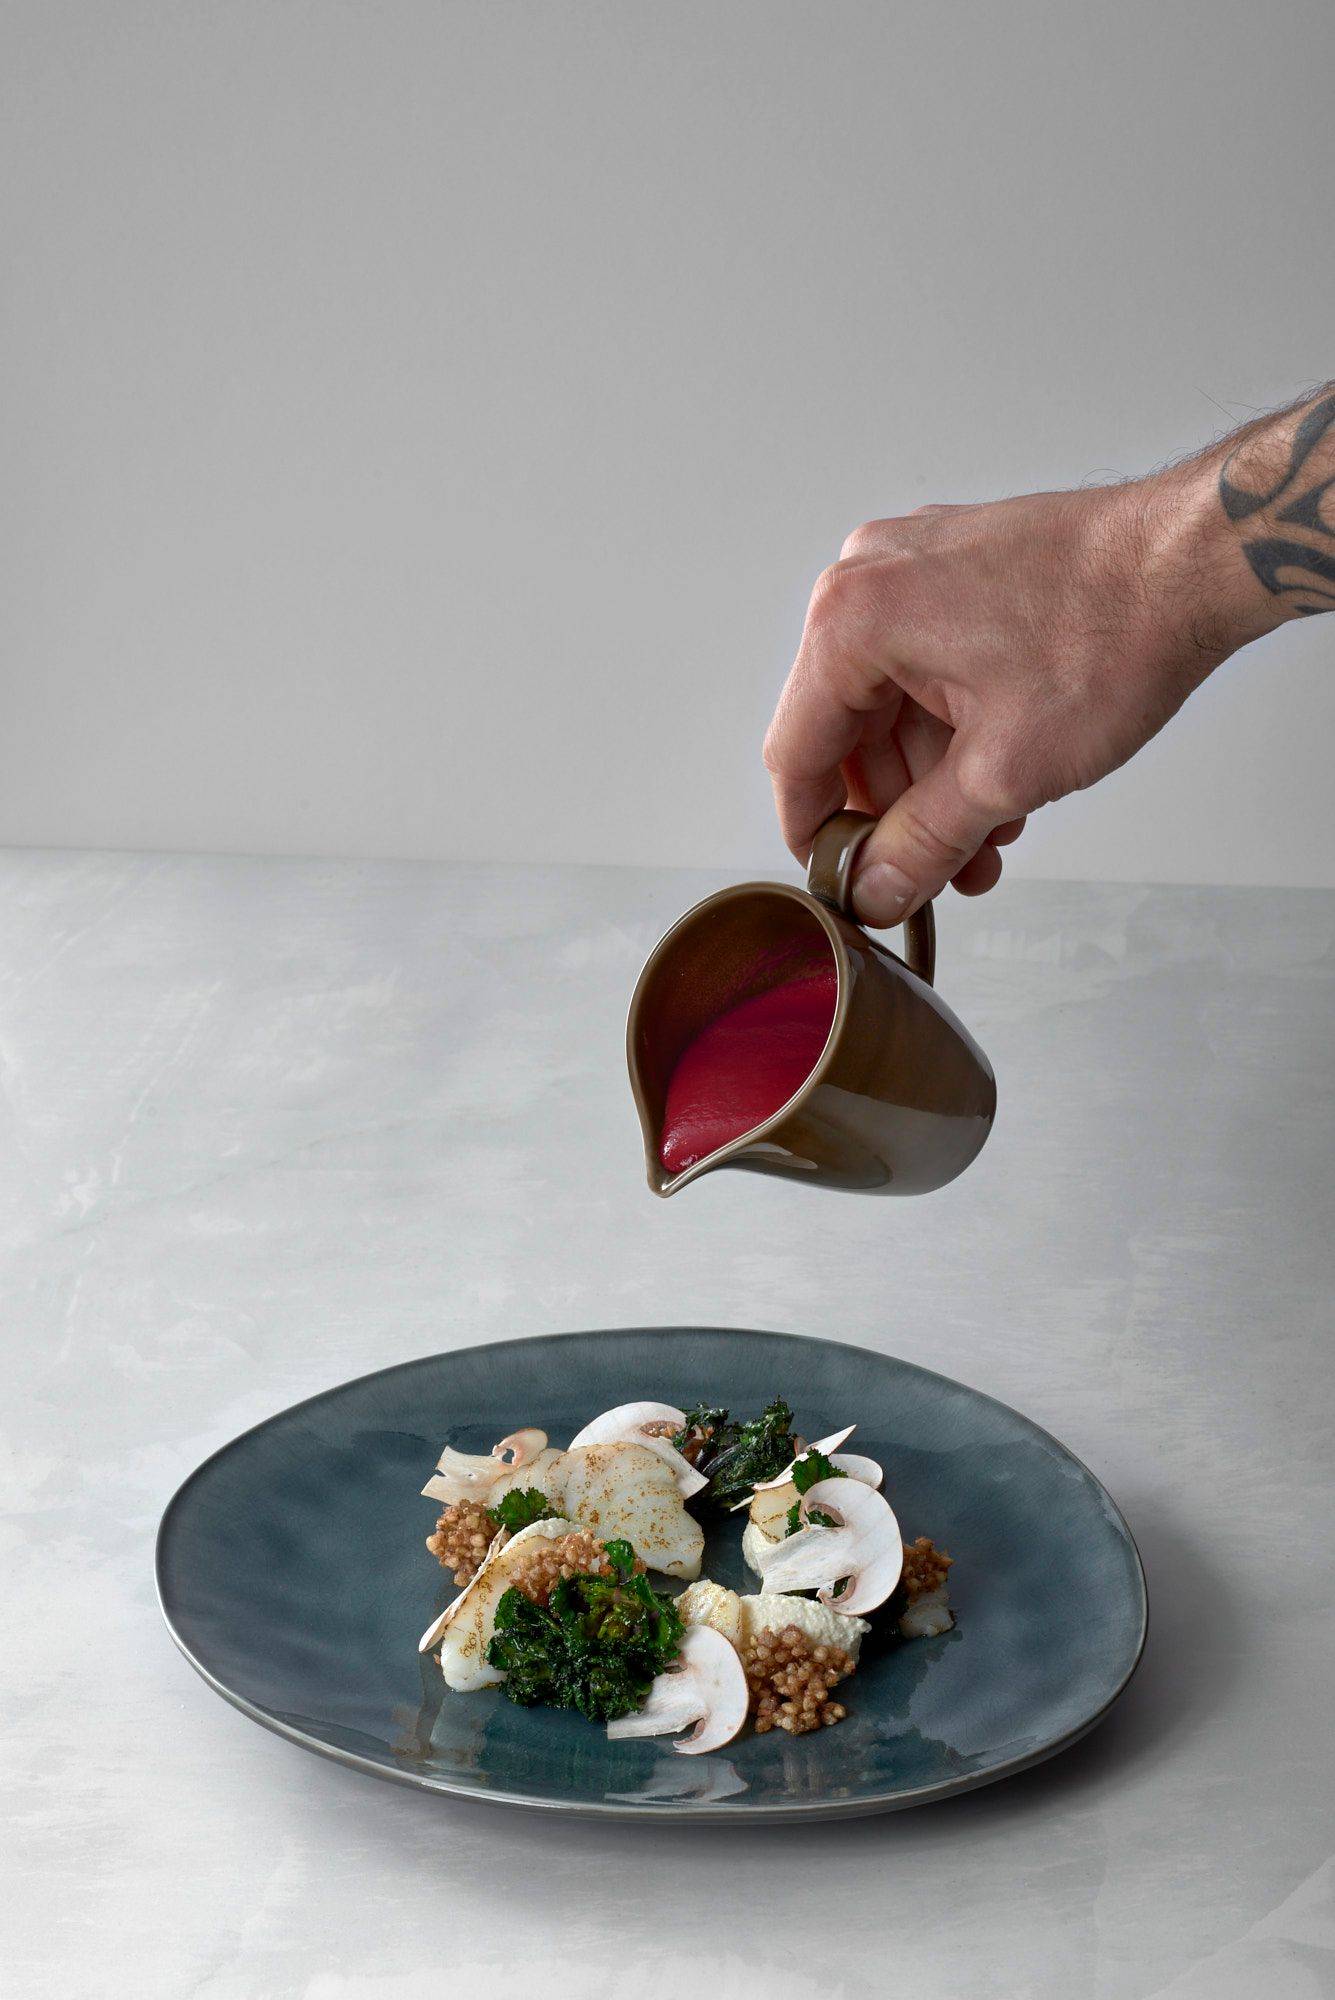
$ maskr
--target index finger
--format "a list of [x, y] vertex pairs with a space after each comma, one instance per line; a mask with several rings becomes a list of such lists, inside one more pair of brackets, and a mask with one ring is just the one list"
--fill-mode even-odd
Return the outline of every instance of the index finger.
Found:
[[784, 840], [796, 858], [805, 861], [819, 825], [847, 802], [847, 788], [841, 766], [859, 746], [868, 713], [875, 709], [884, 727], [895, 716], [904, 698], [901, 691], [868, 668], [845, 621], [832, 621], [825, 609], [833, 590], [827, 580], [844, 568], [839, 564], [817, 585], [808, 614], [801, 647], [784, 687], [765, 740], [764, 760], [771, 775], [777, 812]]

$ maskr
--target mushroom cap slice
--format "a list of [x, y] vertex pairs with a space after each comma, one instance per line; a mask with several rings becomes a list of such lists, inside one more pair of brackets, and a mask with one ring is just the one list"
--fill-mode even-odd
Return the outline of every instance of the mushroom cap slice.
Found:
[[611, 1441], [650, 1423], [671, 1423], [677, 1431], [685, 1427], [685, 1412], [673, 1406], [653, 1401], [636, 1401], [615, 1406], [589, 1422], [570, 1442], [570, 1449], [586, 1444]]
[[516, 1468], [531, 1464], [547, 1446], [547, 1434], [535, 1426], [516, 1431], [501, 1440], [492, 1448], [492, 1456], [503, 1461], [507, 1467]]
[[650, 1400], [623, 1404], [605, 1412], [585, 1426], [572, 1440], [568, 1448], [572, 1451], [590, 1445], [621, 1441], [638, 1443], [648, 1447], [672, 1467], [679, 1492], [685, 1499], [702, 1490], [709, 1482], [676, 1448], [669, 1438], [644, 1430], [647, 1425], [670, 1423], [677, 1432], [685, 1427], [685, 1412], [672, 1406]]
[[[799, 1497], [796, 1485], [790, 1480], [778, 1483], [769, 1482], [755, 1489], [750, 1504], [749, 1519], [743, 1533], [742, 1554], [747, 1566], [758, 1573], [762, 1570], [762, 1553], [785, 1540], [788, 1534], [788, 1514]], [[849, 1454], [834, 1453], [830, 1462], [848, 1477], [874, 1488], [880, 1487], [881, 1467], [873, 1460]]]
[[813, 1451], [820, 1451], [827, 1456], [844, 1443], [856, 1428], [856, 1424], [851, 1424], [843, 1429], [803, 1446], [783, 1472], [772, 1479], [756, 1483], [755, 1492], [790, 1481], [796, 1463]]
[[839, 1452], [838, 1448], [852, 1433], [857, 1425], [851, 1425], [810, 1444], [805, 1443], [782, 1473], [769, 1480], [756, 1483], [751, 1496], [733, 1504], [730, 1510], [735, 1512], [751, 1504], [753, 1497], [791, 1483], [796, 1466], [812, 1452], [820, 1452], [848, 1476], [879, 1489], [883, 1478], [882, 1468], [877, 1461], [863, 1455]]
[[717, 1749], [733, 1739], [743, 1727], [749, 1708], [749, 1690], [740, 1658], [734, 1646], [710, 1625], [691, 1625], [684, 1631], [676, 1664], [655, 1678], [640, 1710], [607, 1723], [607, 1735], [612, 1741], [658, 1735], [695, 1725], [691, 1734], [674, 1742], [673, 1748], [684, 1755], [700, 1755]]
[[831, 1463], [848, 1477], [879, 1491], [883, 1481], [883, 1469], [879, 1463], [868, 1456], [835, 1451], [829, 1455]]
[[804, 1517], [812, 1508], [835, 1518], [835, 1527], [809, 1523], [778, 1544], [755, 1551], [766, 1594], [816, 1588], [820, 1601], [846, 1616], [855, 1616], [877, 1608], [889, 1598], [899, 1581], [903, 1563], [903, 1545], [897, 1518], [881, 1494], [857, 1480], [845, 1478], [816, 1482], [801, 1499]]
[[489, 1454], [465, 1454], [447, 1446], [442, 1450], [435, 1472], [422, 1489], [423, 1496], [450, 1503], [472, 1498], [487, 1505], [514, 1485], [534, 1486], [552, 1496], [543, 1478], [561, 1454], [547, 1446], [546, 1434], [534, 1428], [515, 1432], [498, 1443]]

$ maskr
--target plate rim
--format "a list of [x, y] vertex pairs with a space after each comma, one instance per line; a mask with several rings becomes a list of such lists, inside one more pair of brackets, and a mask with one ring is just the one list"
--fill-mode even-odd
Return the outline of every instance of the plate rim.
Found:
[[[428, 1352], [358, 1374], [285, 1405], [250, 1424], [201, 1460], [175, 1488], [160, 1517], [154, 1544], [154, 1587], [159, 1609], [173, 1643], [200, 1678], [229, 1705], [270, 1732], [320, 1756], [383, 1781], [448, 1798], [589, 1819], [665, 1823], [788, 1824], [871, 1816], [941, 1801], [1011, 1778], [1068, 1750], [1102, 1722], [1127, 1689], [1143, 1661], [1149, 1626], [1149, 1599], [1143, 1557], [1125, 1514], [1098, 1476], [1061, 1439], [1014, 1406], [955, 1377], [861, 1343], [775, 1329], [677, 1324], [666, 1325], [608, 1326], [519, 1335]], [[1102, 1497], [1132, 1554], [1141, 1618], [1133, 1656], [1121, 1680], [1096, 1711], [1065, 1732], [990, 1769], [853, 1801], [841, 1800], [752, 1803], [686, 1799], [632, 1804], [617, 1800], [540, 1798], [528, 1793], [483, 1788], [406, 1769], [396, 1769], [362, 1753], [339, 1746], [283, 1720], [222, 1682], [196, 1655], [174, 1621], [164, 1589], [165, 1547], [175, 1516], [192, 1486], [221, 1458], [276, 1421], [359, 1385], [464, 1353], [553, 1344], [617, 1334], [688, 1335], [704, 1333], [751, 1336], [844, 1350], [911, 1370], [992, 1405], [1037, 1433], [1078, 1469]]]

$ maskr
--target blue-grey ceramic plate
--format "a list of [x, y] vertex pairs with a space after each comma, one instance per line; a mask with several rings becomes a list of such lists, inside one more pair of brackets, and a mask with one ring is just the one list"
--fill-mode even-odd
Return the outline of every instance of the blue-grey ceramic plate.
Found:
[[[381, 1776], [452, 1795], [623, 1819], [797, 1820], [905, 1808], [1011, 1775], [1073, 1743], [1104, 1714], [1132, 1677], [1145, 1641], [1147, 1601], [1141, 1564], [1128, 1527], [1101, 1484], [1053, 1437], [994, 1399], [900, 1360], [818, 1339], [710, 1328], [639, 1328], [503, 1342], [409, 1362], [321, 1394], [253, 1428], [201, 1465], [170, 1502], [160, 1530], [156, 1564], [161, 1602], [175, 1642], [214, 1689], [254, 1719], [303, 1746]], [[452, 1590], [423, 1545], [436, 1511], [419, 1493], [443, 1442], [479, 1452], [516, 1427], [536, 1423], [562, 1444], [594, 1413], [631, 1399], [719, 1402], [750, 1413], [783, 1393], [808, 1437], [857, 1421], [856, 1447], [884, 1463], [887, 1491], [907, 1539], [926, 1532], [951, 1553], [956, 1629], [938, 1639], [905, 1643], [873, 1633], [847, 1692], [848, 1720], [803, 1738], [745, 1736], [716, 1756], [680, 1757], [666, 1739], [609, 1743], [603, 1730], [570, 1713], [518, 1709], [495, 1690], [452, 1695], [416, 1641]], [[739, 1588], [756, 1587], [740, 1562], [740, 1517], [731, 1517], [708, 1543], [705, 1573]]]

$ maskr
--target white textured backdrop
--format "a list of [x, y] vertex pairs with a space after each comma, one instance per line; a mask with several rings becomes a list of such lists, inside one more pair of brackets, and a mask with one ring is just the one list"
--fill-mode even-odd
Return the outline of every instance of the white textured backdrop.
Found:
[[[262, 851], [672, 861], [740, 869], [780, 862], [758, 745], [815, 574], [862, 517], [1143, 468], [1335, 370], [1335, 265], [1327, 253], [1334, 14], [1327, 0], [922, 7], [685, 0], [673, 4], [101, 5], [19, 0], [4, 9], [0, 197], [7, 276], [0, 311], [0, 567], [3, 583], [0, 841]], [[1012, 860], [1038, 874], [1335, 883], [1328, 761], [1335, 730], [1335, 618], [1290, 629], [1230, 666], [1129, 772], [1044, 816]]]

